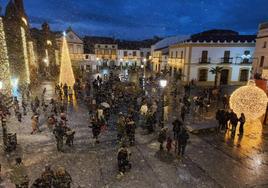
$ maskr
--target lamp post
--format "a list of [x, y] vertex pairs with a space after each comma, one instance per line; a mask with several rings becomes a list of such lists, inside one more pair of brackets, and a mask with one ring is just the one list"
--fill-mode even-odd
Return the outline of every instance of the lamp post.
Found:
[[143, 76], [145, 79], [146, 75], [146, 65], [147, 59], [145, 57], [143, 60]]
[[161, 127], [164, 127], [164, 123], [165, 119], [164, 121], [165, 109], [164, 110], [165, 106], [165, 102], [164, 99], [165, 101], [164, 95], [165, 89], [167, 85], [167, 80], [163, 79], [162, 78], [159, 82], [160, 87], [162, 91], [161, 90], [162, 94], [161, 98], [162, 100], [162, 107], [161, 114], [162, 112], [161, 117], [160, 123]]

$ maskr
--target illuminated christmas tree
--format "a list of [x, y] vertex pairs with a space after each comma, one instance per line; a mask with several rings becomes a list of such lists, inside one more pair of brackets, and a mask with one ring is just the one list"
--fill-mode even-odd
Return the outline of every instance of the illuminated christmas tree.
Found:
[[59, 82], [63, 84], [67, 84], [69, 86], [73, 87], [75, 80], [73, 71], [70, 57], [69, 52], [67, 41], [65, 35], [65, 33], [63, 37], [63, 42], [61, 52], [61, 61], [60, 74], [60, 78]]
[[11, 93], [11, 83], [10, 76], [9, 63], [7, 50], [5, 34], [2, 19], [0, 16], [0, 92], [6, 95], [10, 95]]

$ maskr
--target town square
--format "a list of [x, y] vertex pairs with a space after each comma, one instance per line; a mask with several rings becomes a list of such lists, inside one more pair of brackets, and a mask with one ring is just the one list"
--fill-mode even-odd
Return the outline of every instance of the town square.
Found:
[[132, 0], [75, 0], [0, 0], [0, 166], [0, 188], [176, 188], [264, 188], [268, 187], [268, 35], [268, 16], [265, 8], [268, 4], [265, 0], [247, 1], [216, 0], [212, 2], [208, 0], [197, 1], [193, 0]]

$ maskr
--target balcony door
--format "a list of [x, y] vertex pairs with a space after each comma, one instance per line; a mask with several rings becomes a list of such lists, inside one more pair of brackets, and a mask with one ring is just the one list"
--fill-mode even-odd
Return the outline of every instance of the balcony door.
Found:
[[202, 51], [201, 63], [202, 62], [208, 62], [208, 51]]
[[227, 62], [229, 63], [230, 57], [230, 51], [224, 51], [224, 62], [228, 63]]

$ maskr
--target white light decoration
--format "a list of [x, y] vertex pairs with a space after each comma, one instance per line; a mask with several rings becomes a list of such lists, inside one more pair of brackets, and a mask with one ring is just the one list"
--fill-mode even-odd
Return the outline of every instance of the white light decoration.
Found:
[[8, 95], [12, 94], [11, 93], [11, 82], [9, 64], [9, 59], [7, 50], [6, 39], [4, 29], [4, 27], [1, 16], [0, 18], [0, 71], [1, 89], [1, 93]]
[[47, 45], [51, 46], [52, 44], [51, 40], [47, 40]]
[[67, 41], [65, 35], [63, 38], [63, 41], [61, 53], [61, 60], [60, 77], [59, 82], [63, 84], [67, 84], [69, 86], [73, 87], [75, 80], [73, 71], [70, 56]]
[[21, 28], [21, 31], [23, 47], [23, 52], [25, 64], [26, 74], [26, 82], [29, 83], [30, 83], [30, 75], [29, 66], [29, 62], [27, 48], [26, 35], [25, 30], [22, 26]]
[[241, 113], [245, 114], [247, 120], [256, 120], [262, 116], [266, 111], [267, 104], [268, 100], [266, 93], [261, 89], [256, 86], [254, 81], [250, 80], [247, 85], [239, 88], [233, 92], [230, 98], [230, 107], [238, 116], [239, 117]]
[[167, 85], [167, 80], [160, 80], [160, 82], [159, 83], [162, 88], [165, 88]]
[[3, 88], [3, 83], [4, 82], [0, 81], [0, 92]]
[[28, 22], [27, 22], [26, 18], [22, 17], [22, 20], [26, 26], [28, 26]]
[[31, 40], [29, 43], [28, 41], [29, 51], [29, 61], [31, 65], [36, 66], [37, 66], [36, 62], [36, 58], [34, 50], [33, 43]]

